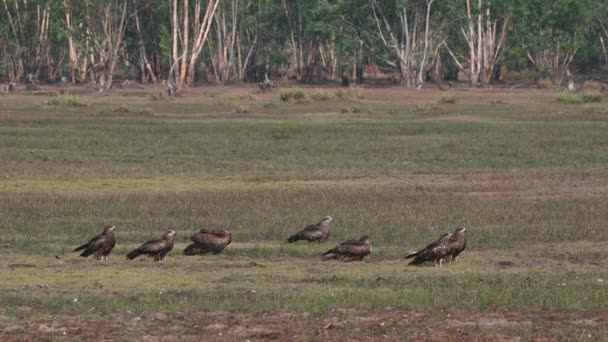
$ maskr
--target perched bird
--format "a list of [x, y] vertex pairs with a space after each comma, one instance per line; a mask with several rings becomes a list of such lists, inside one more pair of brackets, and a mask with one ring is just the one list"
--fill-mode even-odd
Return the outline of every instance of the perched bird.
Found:
[[324, 253], [322, 259], [323, 261], [331, 259], [343, 261], [360, 261], [366, 256], [371, 253], [372, 249], [371, 243], [368, 236], [366, 235], [357, 240], [349, 240], [344, 242], [332, 249], [331, 249]]
[[418, 251], [408, 254], [405, 259], [416, 257], [408, 265], [419, 265], [428, 262], [434, 262], [436, 266], [442, 266], [443, 261], [450, 262], [456, 259], [459, 254], [465, 249], [466, 245], [464, 238], [464, 234], [465, 228], [457, 228], [454, 233], [444, 233], [440, 238], [426, 246], [426, 247]]
[[109, 225], [104, 228], [102, 233], [96, 236], [87, 243], [80, 246], [73, 250], [75, 252], [85, 249], [80, 255], [82, 257], [87, 257], [92, 254], [98, 260], [105, 260], [115, 246], [116, 242], [113, 231], [114, 231], [115, 227], [114, 225]]
[[458, 227], [455, 231], [451, 236], [449, 240], [449, 245], [448, 249], [450, 261], [458, 262], [458, 257], [466, 248], [466, 244], [465, 235], [466, 227]]
[[211, 253], [218, 254], [222, 252], [224, 248], [230, 244], [232, 240], [231, 233], [225, 230], [211, 230], [201, 229], [200, 231], [191, 235], [190, 239], [193, 243], [186, 247], [183, 253], [186, 255], [191, 255]]
[[334, 221], [330, 216], [326, 216], [321, 219], [321, 221], [316, 224], [310, 225], [288, 238], [286, 242], [291, 243], [301, 240], [305, 240], [309, 242], [322, 242], [328, 239], [330, 232], [330, 224]]
[[169, 230], [165, 232], [161, 239], [153, 240], [146, 242], [138, 248], [126, 255], [128, 259], [132, 260], [141, 255], [144, 254], [148, 255], [150, 257], [154, 257], [154, 262], [162, 261], [167, 253], [172, 250], [174, 243], [175, 230]]

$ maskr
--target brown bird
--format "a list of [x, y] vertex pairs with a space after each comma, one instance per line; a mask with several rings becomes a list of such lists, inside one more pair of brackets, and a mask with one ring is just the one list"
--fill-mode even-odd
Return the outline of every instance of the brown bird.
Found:
[[321, 219], [321, 221], [316, 224], [310, 225], [288, 238], [286, 242], [291, 243], [301, 240], [305, 240], [309, 242], [322, 242], [328, 239], [330, 234], [330, 224], [334, 221], [330, 216], [326, 216]]
[[153, 240], [146, 242], [138, 248], [126, 255], [128, 259], [132, 260], [141, 255], [144, 254], [148, 255], [149, 257], [153, 257], [155, 262], [162, 261], [167, 253], [172, 250], [174, 243], [175, 230], [169, 230], [162, 236], [162, 238], [157, 240]]
[[211, 253], [218, 254], [222, 252], [224, 248], [230, 244], [232, 240], [231, 233], [225, 230], [211, 230], [201, 229], [200, 231], [191, 235], [190, 239], [193, 243], [186, 247], [183, 253], [186, 255], [191, 255]]
[[466, 248], [466, 244], [465, 235], [466, 227], [458, 227], [455, 231], [450, 238], [449, 243], [448, 251], [449, 255], [449, 262], [458, 262], [458, 257]]
[[371, 253], [372, 249], [371, 242], [368, 236], [366, 235], [357, 240], [350, 240], [346, 241], [331, 249], [324, 253], [322, 259], [323, 261], [331, 259], [343, 261], [360, 261], [366, 256]]
[[418, 251], [408, 254], [405, 259], [416, 257], [408, 265], [420, 265], [426, 262], [434, 262], [436, 266], [442, 266], [443, 261], [450, 262], [456, 259], [459, 254], [465, 249], [466, 245], [464, 238], [464, 234], [465, 228], [457, 228], [454, 233], [445, 233], [440, 238], [426, 246], [426, 247]]
[[80, 255], [82, 257], [87, 257], [92, 254], [98, 260], [105, 260], [115, 246], [116, 242], [113, 231], [114, 231], [115, 227], [114, 225], [109, 225], [104, 228], [102, 233], [96, 236], [87, 243], [80, 246], [73, 250], [75, 252], [85, 249]]

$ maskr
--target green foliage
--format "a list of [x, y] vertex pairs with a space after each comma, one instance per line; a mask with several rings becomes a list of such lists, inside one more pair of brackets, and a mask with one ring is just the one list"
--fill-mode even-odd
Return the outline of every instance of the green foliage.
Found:
[[315, 90], [309, 94], [309, 98], [314, 101], [327, 101], [331, 99], [331, 97], [327, 91], [323, 90]]
[[458, 102], [458, 97], [454, 95], [449, 95], [447, 96], [443, 96], [439, 101], [439, 103], [444, 104], [454, 104]]
[[598, 92], [590, 91], [586, 91], [588, 92], [584, 92], [576, 94], [566, 94], [558, 96], [555, 100], [561, 103], [572, 104], [581, 104], [597, 102], [602, 102], [602, 94]]
[[[378, 67], [390, 81], [399, 71], [399, 45], [406, 46], [402, 24], [407, 20], [409, 30], [423, 27], [426, 1], [315, 0], [305, 1], [236, 0], [220, 2], [216, 15], [227, 32], [208, 35], [199, 63], [195, 67], [196, 74], [194, 81], [232, 82], [241, 80], [258, 82], [264, 78], [293, 77], [302, 82], [337, 80], [343, 75], [352, 75], [354, 65], [365, 63]], [[595, 0], [486, 0], [481, 2], [481, 11], [489, 10], [491, 21], [497, 20], [497, 26], [509, 19], [508, 36], [498, 62], [513, 73], [503, 80], [516, 81], [531, 76], [556, 80], [563, 77], [552, 61], [574, 51], [573, 66], [587, 73], [606, 63], [598, 36], [608, 40], [603, 27], [608, 19], [608, 4]], [[115, 35], [113, 31], [104, 31], [103, 18], [106, 12], [116, 14], [122, 2], [114, 0], [65, 2], [58, 0], [33, 1], [7, 0], [7, 8], [0, 12], [0, 76], [4, 79], [14, 75], [13, 61], [24, 66], [19, 81], [28, 73], [36, 74], [40, 81], [53, 83], [63, 76], [71, 76], [72, 72], [67, 51], [69, 37], [76, 47], [75, 77], [85, 83], [87, 76], [81, 74], [85, 56], [96, 61], [110, 61], [109, 56], [103, 56], [104, 32]], [[170, 2], [158, 0], [141, 1], [128, 1], [128, 15], [124, 38], [120, 45], [116, 71], [126, 77], [141, 78], [143, 55], [159, 80], [166, 79], [173, 62], [173, 41]], [[443, 76], [451, 78], [458, 67], [441, 43], [446, 41], [455, 56], [465, 56], [468, 49], [462, 30], [467, 26], [466, 6], [463, 0], [434, 1], [430, 13], [430, 56], [438, 53]], [[47, 7], [49, 11], [47, 40], [39, 39], [41, 14]], [[195, 1], [190, 1], [191, 22], [189, 48], [193, 45], [194, 33]], [[233, 58], [225, 65], [220, 65], [219, 55]], [[65, 13], [72, 15], [72, 27], [66, 27]], [[373, 4], [381, 19], [377, 22], [371, 11]], [[177, 45], [183, 44], [184, 32], [179, 32]], [[395, 46], [390, 40], [389, 28], [397, 42]], [[516, 73], [535, 68], [535, 74]], [[416, 47], [412, 57], [419, 58], [420, 51]], [[478, 12], [477, 6], [473, 6], [472, 15]], [[233, 40], [228, 36], [232, 31], [236, 35]], [[205, 2], [199, 14], [205, 14]], [[536, 60], [532, 64], [528, 56]]]
[[56, 106], [79, 107], [84, 107], [88, 106], [87, 102], [81, 97], [76, 95], [59, 95], [51, 98], [46, 104]]
[[280, 99], [282, 102], [286, 102], [301, 101], [306, 99], [306, 95], [303, 89], [297, 88], [292, 88], [285, 90], [281, 91], [280, 95]]

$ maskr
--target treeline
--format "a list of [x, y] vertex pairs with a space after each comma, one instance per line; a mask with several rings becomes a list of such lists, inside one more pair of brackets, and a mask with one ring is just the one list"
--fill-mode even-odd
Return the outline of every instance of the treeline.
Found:
[[102, 90], [110, 88], [116, 75], [146, 82], [168, 81], [178, 89], [184, 90], [194, 82], [230, 83], [261, 81], [267, 76], [271, 78], [288, 77], [304, 83], [322, 82], [329, 80], [362, 83], [364, 75], [379, 74], [393, 82], [409, 87], [420, 87], [427, 81], [464, 77], [474, 86], [486, 86], [511, 74], [547, 79], [559, 86], [570, 71], [590, 71], [608, 64], [608, 1], [601, 0], [178, 0], [0, 0], [0, 79], [20, 82], [29, 77], [44, 82], [90, 83]]

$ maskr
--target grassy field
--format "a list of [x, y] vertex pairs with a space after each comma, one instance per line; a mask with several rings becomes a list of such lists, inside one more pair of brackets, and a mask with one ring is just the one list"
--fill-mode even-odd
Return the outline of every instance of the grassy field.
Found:
[[[538, 339], [601, 340], [608, 335], [608, 205], [608, 101], [593, 103], [564, 103], [557, 92], [534, 90], [495, 90], [407, 91], [400, 88], [366, 88], [361, 95], [334, 88], [304, 89], [306, 100], [281, 102], [279, 88], [265, 94], [248, 87], [201, 87], [181, 98], [156, 99], [154, 89], [118, 90], [107, 96], [92, 94], [57, 96], [21, 94], [0, 97], [0, 320], [0, 339], [78, 340], [91, 338], [156, 340], [171, 335], [189, 340], [236, 340], [259, 339], [298, 340], [384, 339], [389, 340]], [[403, 256], [458, 226], [466, 226], [468, 247], [459, 263], [442, 267], [407, 267]], [[200, 228], [231, 229], [234, 241], [222, 255], [199, 257], [181, 256], [190, 234]], [[368, 234], [374, 247], [371, 257], [363, 263], [320, 262], [320, 254], [340, 241]], [[176, 247], [164, 263], [124, 260], [124, 255], [144, 241], [159, 237], [166, 228], [177, 230]], [[79, 258], [70, 251], [111, 223], [115, 224], [118, 244], [107, 262]], [[331, 241], [318, 245], [287, 245], [282, 242], [292, 233], [328, 214], [334, 218]]]

